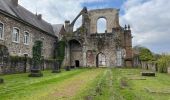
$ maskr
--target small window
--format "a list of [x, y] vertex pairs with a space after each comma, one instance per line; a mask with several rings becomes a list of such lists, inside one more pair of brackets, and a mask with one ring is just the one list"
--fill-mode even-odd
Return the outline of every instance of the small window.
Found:
[[24, 44], [28, 45], [30, 41], [30, 34], [27, 32], [25, 32], [24, 35]]
[[15, 28], [13, 28], [13, 42], [15, 42], [19, 43], [19, 29]]
[[3, 39], [3, 25], [4, 24], [0, 23], [0, 39]]

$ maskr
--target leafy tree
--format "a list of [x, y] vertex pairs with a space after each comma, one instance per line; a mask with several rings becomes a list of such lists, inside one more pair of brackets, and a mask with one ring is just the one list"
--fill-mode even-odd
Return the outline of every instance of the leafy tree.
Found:
[[149, 49], [145, 48], [142, 48], [139, 55], [139, 59], [142, 61], [148, 61], [153, 59], [153, 57], [152, 53]]
[[135, 50], [139, 52], [139, 59], [142, 61], [149, 61], [154, 59], [153, 53], [147, 48], [145, 47], [139, 46], [135, 46], [134, 49]]

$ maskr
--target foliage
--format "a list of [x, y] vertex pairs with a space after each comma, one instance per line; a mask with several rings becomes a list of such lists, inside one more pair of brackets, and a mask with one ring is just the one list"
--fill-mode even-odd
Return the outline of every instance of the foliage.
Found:
[[66, 44], [64, 40], [62, 40], [57, 43], [55, 51], [56, 51], [55, 54], [54, 60], [55, 59], [60, 60], [62, 62], [64, 60], [65, 54], [65, 46]]
[[42, 46], [42, 41], [38, 41], [40, 40], [36, 41], [35, 42], [33, 48], [33, 61], [34, 67], [38, 65], [40, 65], [41, 61], [42, 48], [43, 44]]
[[139, 52], [139, 59], [142, 61], [149, 61], [154, 59], [154, 57], [152, 53], [148, 48], [140, 46], [136, 46], [135, 45], [134, 50]]
[[161, 58], [157, 60], [157, 63], [159, 68], [159, 72], [163, 73], [167, 73], [167, 67], [169, 67], [170, 63], [170, 55], [162, 55], [162, 57]]

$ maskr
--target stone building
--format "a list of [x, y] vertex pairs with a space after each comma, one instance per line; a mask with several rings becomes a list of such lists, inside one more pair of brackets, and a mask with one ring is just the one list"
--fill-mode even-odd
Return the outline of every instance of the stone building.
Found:
[[[85, 8], [81, 11], [75, 19], [70, 23], [70, 21], [65, 21], [65, 26], [61, 24], [57, 24], [53, 25], [43, 20], [41, 14], [34, 14], [29, 11], [20, 5], [18, 4], [18, 0], [0, 0], [0, 59], [0, 73], [4, 71], [1, 69], [8, 68], [8, 67], [4, 67], [2, 61], [5, 57], [5, 55], [16, 56], [23, 56], [27, 55], [28, 57], [32, 57], [32, 48], [36, 40], [41, 40], [43, 43], [43, 50], [42, 54], [45, 59], [49, 59], [53, 58], [54, 48], [54, 44], [59, 40], [63, 39], [63, 36], [66, 41], [66, 49], [65, 53], [64, 66], [73, 66], [80, 67], [78, 66], [95, 67], [129, 66], [132, 66], [132, 39], [130, 27], [129, 25], [124, 27], [124, 28], [119, 25], [119, 10], [110, 8], [108, 9], [103, 9], [91, 10], [89, 11]], [[97, 20], [104, 17], [107, 21], [107, 27], [105, 33], [99, 33], [97, 30]], [[77, 20], [82, 15], [82, 25], [75, 31], [72, 30]], [[15, 69], [20, 69], [24, 70], [22, 66], [18, 65]], [[9, 68], [12, 72], [14, 67], [10, 67]], [[27, 69], [29, 70], [29, 66]]]
[[[121, 27], [119, 23], [119, 9], [107, 8], [109, 9], [100, 9], [92, 10], [88, 11], [85, 7], [71, 23], [70, 22], [69, 20], [65, 21], [65, 29], [67, 33], [65, 35], [67, 42], [66, 50], [65, 65], [69, 66], [73, 66], [80, 67], [78, 66], [95, 67], [93, 66], [100, 67], [107, 67], [120, 66], [118, 67], [125, 66], [132, 66], [132, 37], [131, 32], [130, 25], [124, 26], [126, 27]], [[106, 27], [107, 27], [104, 33], [99, 33], [97, 30], [97, 21], [101, 18], [107, 19], [106, 20]], [[82, 25], [75, 31], [73, 31], [74, 26], [79, 17], [82, 17]]]
[[[58, 36], [61, 37], [60, 34], [63, 34], [64, 30], [64, 25], [59, 24], [53, 25], [43, 20], [41, 14], [34, 14], [29, 11], [20, 5], [18, 4], [18, 0], [0, 0], [0, 73], [4, 71], [3, 70], [4, 68], [11, 69], [9, 68], [8, 68], [4, 65], [3, 60], [5, 57], [5, 53], [6, 55], [15, 56], [21, 56], [21, 57], [26, 55], [31, 58], [32, 56], [32, 48], [36, 40], [39, 40], [43, 42], [43, 47], [42, 54], [45, 60], [46, 59], [52, 59], [53, 57], [54, 47], [54, 43], [58, 41]], [[22, 69], [18, 67], [23, 67], [19, 65], [15, 68], [16, 70], [20, 69]], [[12, 68], [13, 68], [13, 64], [10, 64]], [[10, 66], [8, 65], [7, 65], [8, 67]], [[28, 68], [27, 68], [28, 70], [30, 69]]]

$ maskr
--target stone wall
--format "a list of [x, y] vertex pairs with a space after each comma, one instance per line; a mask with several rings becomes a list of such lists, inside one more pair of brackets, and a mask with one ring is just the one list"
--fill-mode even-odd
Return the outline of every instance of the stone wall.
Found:
[[[36, 40], [42, 40], [43, 42], [43, 55], [47, 60], [47, 58], [51, 58], [53, 54], [53, 45], [56, 40], [56, 37], [54, 37], [46, 34], [49, 34], [41, 31], [31, 26], [29, 26], [23, 23], [19, 22], [0, 13], [0, 22], [4, 24], [4, 39], [2, 40], [0, 40], [0, 44], [6, 46], [8, 48], [10, 55], [16, 55], [23, 56], [24, 54], [28, 54], [29, 57], [32, 57], [32, 49], [33, 45]], [[19, 39], [19, 43], [12, 42], [12, 32], [14, 27], [15, 27], [19, 28], [20, 32]], [[29, 32], [30, 36], [30, 40], [29, 45], [25, 45], [23, 42], [24, 38], [24, 31]]]
[[105, 18], [107, 22], [107, 32], [110, 33], [112, 32], [112, 28], [116, 28], [120, 26], [119, 23], [119, 10], [117, 9], [96, 9], [98, 10], [93, 10], [89, 11], [89, 18], [91, 19], [90, 22], [90, 33], [97, 33], [97, 22], [99, 18]]
[[[71, 66], [75, 64], [74, 63], [75, 58], [79, 59], [82, 65], [88, 67], [95, 67], [99, 64], [98, 61], [98, 55], [101, 54], [105, 55], [106, 65], [105, 67], [113, 67], [117, 66], [122, 67], [125, 65], [128, 66], [132, 66], [132, 39], [130, 27], [128, 24], [128, 28], [122, 28], [119, 24], [119, 9], [111, 9], [113, 8], [105, 9], [99, 9], [87, 11], [85, 7], [71, 23], [69, 22], [71, 21], [66, 21], [65, 26], [67, 27], [65, 27], [68, 33], [66, 36], [67, 41], [71, 40], [75, 40], [80, 41], [82, 52], [76, 53], [71, 51], [69, 46], [67, 46], [65, 63], [67, 63], [67, 66]], [[97, 22], [99, 18], [105, 18], [107, 22], [106, 28], [107, 28], [106, 32], [104, 33], [97, 33]], [[81, 14], [82, 16], [82, 26], [75, 31], [72, 31], [72, 27], [73, 28], [76, 21], [80, 16]], [[122, 56], [126, 56], [126, 58], [124, 57]]]
[[[12, 61], [9, 59], [6, 63], [5, 61], [3, 65], [0, 65], [0, 74], [8, 74], [23, 73], [30, 72], [31, 67], [33, 67], [32, 60], [33, 59], [22, 60], [16, 61]], [[54, 63], [48, 60], [43, 60], [45, 61], [42, 61], [40, 66], [41, 70], [50, 69], [52, 69], [54, 65]]]

